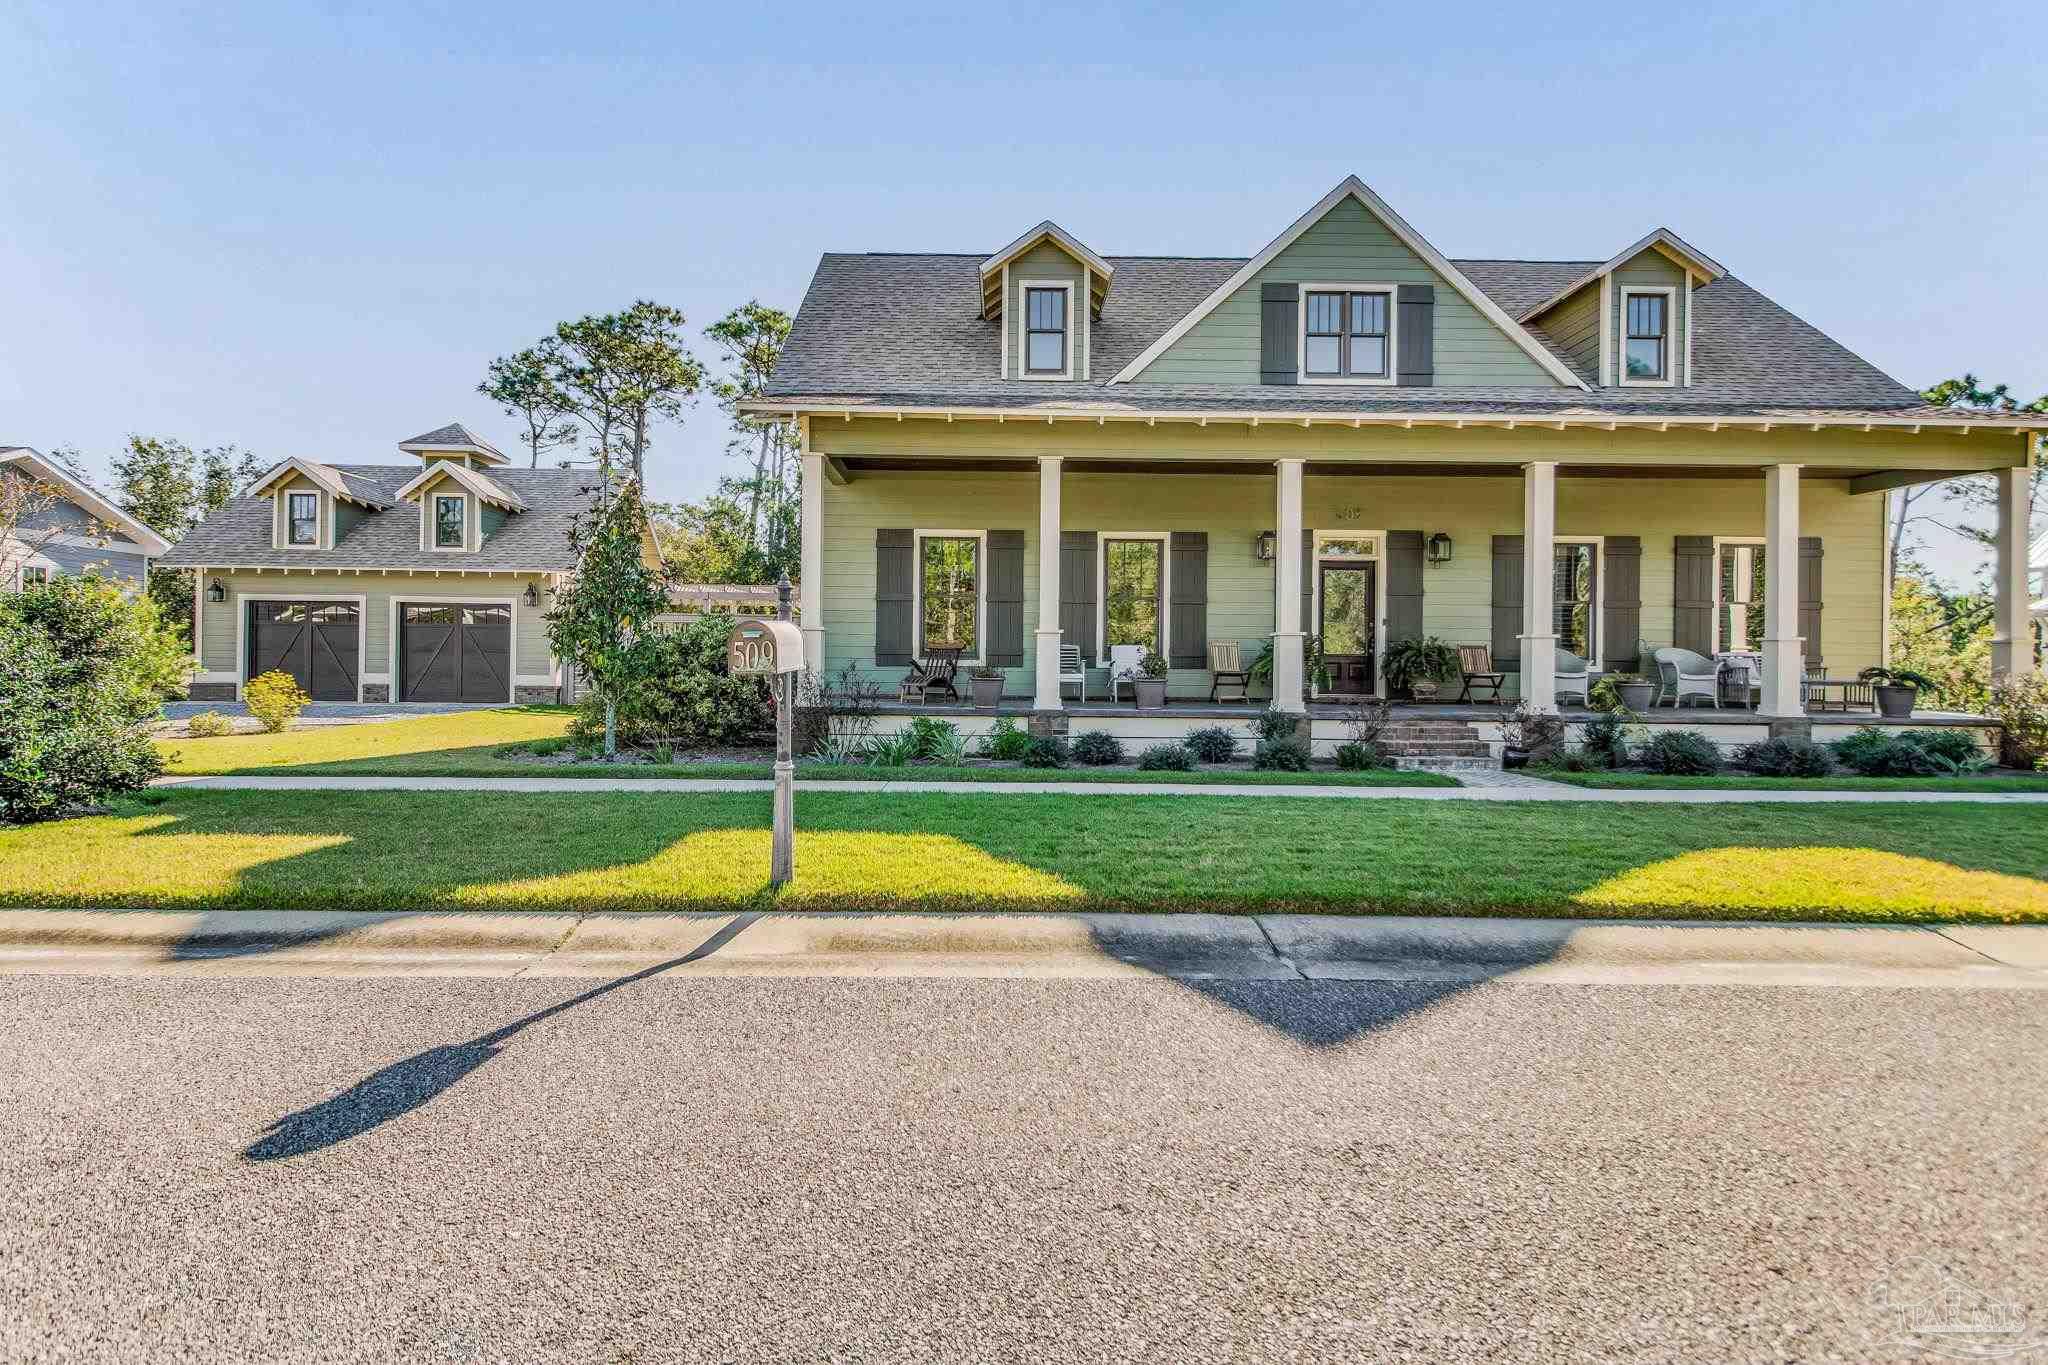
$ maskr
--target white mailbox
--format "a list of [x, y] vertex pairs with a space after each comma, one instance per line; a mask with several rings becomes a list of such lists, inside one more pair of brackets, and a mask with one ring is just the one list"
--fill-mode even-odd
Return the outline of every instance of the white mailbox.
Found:
[[728, 652], [729, 673], [736, 675], [771, 675], [798, 672], [804, 668], [803, 640], [799, 629], [794, 623], [778, 620], [749, 619], [736, 622], [729, 637]]

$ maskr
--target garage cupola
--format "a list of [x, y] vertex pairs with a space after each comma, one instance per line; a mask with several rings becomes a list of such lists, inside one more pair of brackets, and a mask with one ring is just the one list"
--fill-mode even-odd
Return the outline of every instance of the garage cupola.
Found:
[[428, 465], [444, 460], [477, 469], [504, 466], [511, 463], [509, 456], [458, 422], [447, 424], [399, 443], [400, 451], [416, 456]]

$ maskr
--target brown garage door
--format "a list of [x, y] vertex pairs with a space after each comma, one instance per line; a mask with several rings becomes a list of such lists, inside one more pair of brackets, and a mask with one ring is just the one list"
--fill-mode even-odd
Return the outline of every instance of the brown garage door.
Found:
[[316, 701], [356, 701], [359, 675], [360, 608], [354, 603], [257, 601], [250, 604], [248, 678], [272, 671], [286, 671]]
[[416, 604], [400, 606], [401, 700], [424, 702], [507, 702], [512, 698], [510, 646], [511, 610], [507, 606]]

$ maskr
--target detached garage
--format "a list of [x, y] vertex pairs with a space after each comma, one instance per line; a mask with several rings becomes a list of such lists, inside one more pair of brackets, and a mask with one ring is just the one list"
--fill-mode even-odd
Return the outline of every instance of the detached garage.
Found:
[[363, 608], [358, 601], [260, 599], [248, 602], [247, 677], [252, 679], [271, 671], [287, 672], [314, 701], [357, 701], [359, 696]]
[[512, 655], [512, 608], [510, 604], [401, 603], [397, 604], [399, 643], [399, 700], [411, 702], [508, 702], [514, 699]]

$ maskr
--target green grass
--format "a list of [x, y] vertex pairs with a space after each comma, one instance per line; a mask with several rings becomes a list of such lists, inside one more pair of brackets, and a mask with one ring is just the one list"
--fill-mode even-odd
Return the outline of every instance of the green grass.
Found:
[[1637, 771], [1602, 771], [1579, 773], [1532, 770], [1532, 775], [1578, 787], [1613, 789], [1684, 789], [1860, 791], [2007, 792], [2048, 792], [2048, 774], [2001, 773], [1945, 777], [1872, 777], [1844, 775], [1813, 779], [1730, 774], [1693, 777], [1677, 777]]
[[[949, 794], [922, 797], [812, 790], [798, 797], [798, 876], [778, 903], [803, 909], [1192, 909], [1933, 921], [2048, 922], [2048, 821], [2032, 809], [1976, 805], [1695, 806], [1220, 800], [1199, 797]], [[0, 831], [0, 905], [416, 910], [420, 908], [675, 909], [766, 905], [767, 795], [324, 793], [157, 791], [96, 816]]]
[[[765, 779], [773, 775], [768, 762], [713, 762], [670, 764], [541, 763], [523, 746], [565, 734], [573, 711], [557, 707], [520, 707], [291, 730], [282, 734], [241, 734], [210, 739], [158, 740], [169, 775], [308, 775], [470, 777], [530, 776], [551, 777]], [[1112, 771], [1075, 767], [1059, 770], [918, 766], [896, 768], [799, 762], [799, 778], [818, 781], [1091, 782], [1378, 786], [1457, 786], [1454, 779], [1438, 774], [1387, 769], [1351, 773], [1330, 769], [1298, 773], [1211, 769], [1188, 773]]]

